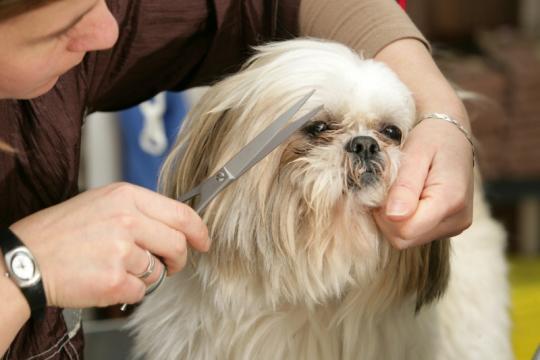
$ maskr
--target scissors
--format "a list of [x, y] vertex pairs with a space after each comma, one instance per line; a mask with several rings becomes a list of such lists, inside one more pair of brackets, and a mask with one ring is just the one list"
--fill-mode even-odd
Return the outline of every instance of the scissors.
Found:
[[304, 96], [276, 119], [246, 145], [222, 167], [195, 187], [180, 196], [177, 200], [185, 202], [199, 195], [198, 201], [193, 208], [199, 215], [217, 195], [230, 184], [237, 179], [261, 160], [278, 146], [290, 137], [293, 133], [304, 125], [322, 109], [322, 104], [285, 127], [284, 126], [299, 110], [313, 94], [316, 90], [312, 90], [311, 92]]

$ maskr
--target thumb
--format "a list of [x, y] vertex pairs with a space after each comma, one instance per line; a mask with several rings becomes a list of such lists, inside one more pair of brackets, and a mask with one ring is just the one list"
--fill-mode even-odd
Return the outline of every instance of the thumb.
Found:
[[396, 180], [389, 191], [385, 208], [385, 214], [388, 219], [394, 221], [402, 221], [411, 217], [416, 211], [426, 180], [429, 170], [431, 157], [420, 150], [413, 154], [412, 151], [415, 149], [409, 149], [404, 152], [402, 164], [398, 172]]

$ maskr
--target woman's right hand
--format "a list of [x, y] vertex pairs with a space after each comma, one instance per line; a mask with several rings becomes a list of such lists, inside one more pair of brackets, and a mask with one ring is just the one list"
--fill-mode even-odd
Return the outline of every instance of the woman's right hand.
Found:
[[196, 212], [186, 205], [143, 188], [123, 183], [117, 183], [85, 192], [69, 200], [31, 215], [13, 224], [10, 228], [25, 244], [33, 254], [40, 268], [48, 305], [61, 307], [76, 308], [95, 306], [106, 306], [121, 303], [136, 303], [144, 297], [146, 286], [157, 280], [163, 266], [158, 260], [153, 274], [143, 281], [134, 275], [144, 272], [148, 265], [147, 250], [164, 261], [170, 274], [180, 271], [186, 265], [187, 243], [198, 251], [207, 251], [209, 247], [208, 230]]

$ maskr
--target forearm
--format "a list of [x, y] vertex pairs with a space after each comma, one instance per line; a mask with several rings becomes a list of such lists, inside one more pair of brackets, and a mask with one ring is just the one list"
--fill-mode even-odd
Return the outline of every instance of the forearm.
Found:
[[413, 94], [416, 103], [418, 115], [435, 112], [445, 113], [456, 119], [466, 128], [470, 131], [470, 126], [467, 113], [461, 101], [454, 90], [437, 67], [430, 54], [422, 42], [412, 39], [402, 39], [391, 43], [378, 52], [374, 58], [379, 61], [386, 63], [400, 78], [408, 87]]
[[5, 264], [0, 259], [0, 319], [2, 319], [0, 326], [0, 357], [2, 357], [6, 352], [10, 344], [30, 316], [30, 309], [22, 293], [12, 281], [4, 275], [6, 272]]
[[332, 40], [346, 45], [355, 50], [365, 58], [371, 58], [385, 47], [399, 39], [416, 39], [429, 48], [429, 44], [404, 11], [392, 0], [300, 0], [299, 19], [299, 35]]

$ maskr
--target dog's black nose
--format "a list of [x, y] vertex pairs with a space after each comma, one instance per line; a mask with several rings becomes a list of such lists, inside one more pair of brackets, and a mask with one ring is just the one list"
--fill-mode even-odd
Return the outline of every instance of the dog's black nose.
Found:
[[359, 156], [364, 159], [369, 159], [380, 151], [380, 147], [375, 139], [369, 136], [357, 136], [350, 140], [346, 145], [346, 151], [357, 154]]

